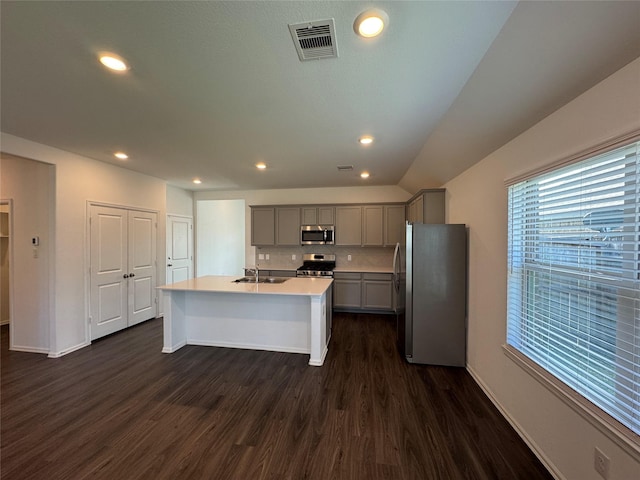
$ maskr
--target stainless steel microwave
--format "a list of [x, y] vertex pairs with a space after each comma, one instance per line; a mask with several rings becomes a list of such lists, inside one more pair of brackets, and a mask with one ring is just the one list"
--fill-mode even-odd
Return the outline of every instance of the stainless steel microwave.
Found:
[[334, 226], [329, 226], [325, 225], [319, 226], [302, 225], [301, 228], [301, 245], [333, 245], [335, 242], [335, 235]]

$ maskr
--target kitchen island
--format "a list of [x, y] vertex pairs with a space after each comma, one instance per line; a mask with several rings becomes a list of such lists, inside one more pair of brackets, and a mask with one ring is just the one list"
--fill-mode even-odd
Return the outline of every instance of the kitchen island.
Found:
[[317, 278], [288, 278], [282, 283], [235, 283], [238, 277], [228, 276], [204, 276], [158, 287], [162, 292], [164, 312], [163, 326], [164, 330], [163, 353], [173, 353], [186, 344], [310, 354], [309, 365], [321, 366], [326, 356], [331, 332], [331, 279]]

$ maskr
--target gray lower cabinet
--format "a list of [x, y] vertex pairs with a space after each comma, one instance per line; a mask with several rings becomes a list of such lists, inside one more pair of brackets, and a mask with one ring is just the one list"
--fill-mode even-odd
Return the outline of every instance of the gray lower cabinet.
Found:
[[296, 277], [296, 271], [294, 270], [270, 270], [269, 276], [276, 277]]
[[362, 308], [368, 310], [384, 310], [388, 311], [393, 309], [393, 287], [391, 274], [373, 273], [364, 273], [362, 284]]
[[333, 295], [333, 305], [334, 309], [342, 309], [346, 310], [355, 309], [360, 309], [362, 304], [361, 299], [361, 273], [350, 273], [334, 272]]
[[392, 274], [378, 273], [334, 272], [333, 304], [334, 309], [348, 311], [372, 311], [389, 312], [393, 311], [393, 293]]

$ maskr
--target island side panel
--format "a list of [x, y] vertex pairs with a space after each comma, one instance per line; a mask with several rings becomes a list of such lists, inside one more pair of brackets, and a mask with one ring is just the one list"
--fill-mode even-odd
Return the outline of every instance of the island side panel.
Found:
[[170, 291], [164, 290], [162, 293], [164, 314], [163, 319], [163, 353], [172, 353], [187, 344], [186, 335], [185, 291]]
[[327, 294], [326, 291], [323, 295], [310, 297], [311, 300], [310, 305], [310, 325], [311, 329], [310, 334], [311, 336], [310, 341], [311, 347], [309, 365], [314, 366], [322, 366], [328, 351], [328, 343], [329, 339], [328, 328], [329, 328], [327, 320], [329, 318], [327, 314]]
[[307, 354], [311, 353], [310, 338], [310, 297], [297, 295], [272, 295], [224, 293], [218, 292], [186, 292], [186, 336], [187, 344], [264, 350]]

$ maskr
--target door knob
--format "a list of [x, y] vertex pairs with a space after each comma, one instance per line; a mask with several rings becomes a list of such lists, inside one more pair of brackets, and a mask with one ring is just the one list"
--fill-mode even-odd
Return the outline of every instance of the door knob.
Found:
[[129, 275], [128, 274], [124, 274], [123, 277], [123, 278], [127, 279], [125, 278], [129, 278]]
[[168, 267], [172, 267], [172, 264], [167, 264]]
[[130, 274], [129, 275], [130, 278], [135, 277], [135, 274], [132, 273]]

